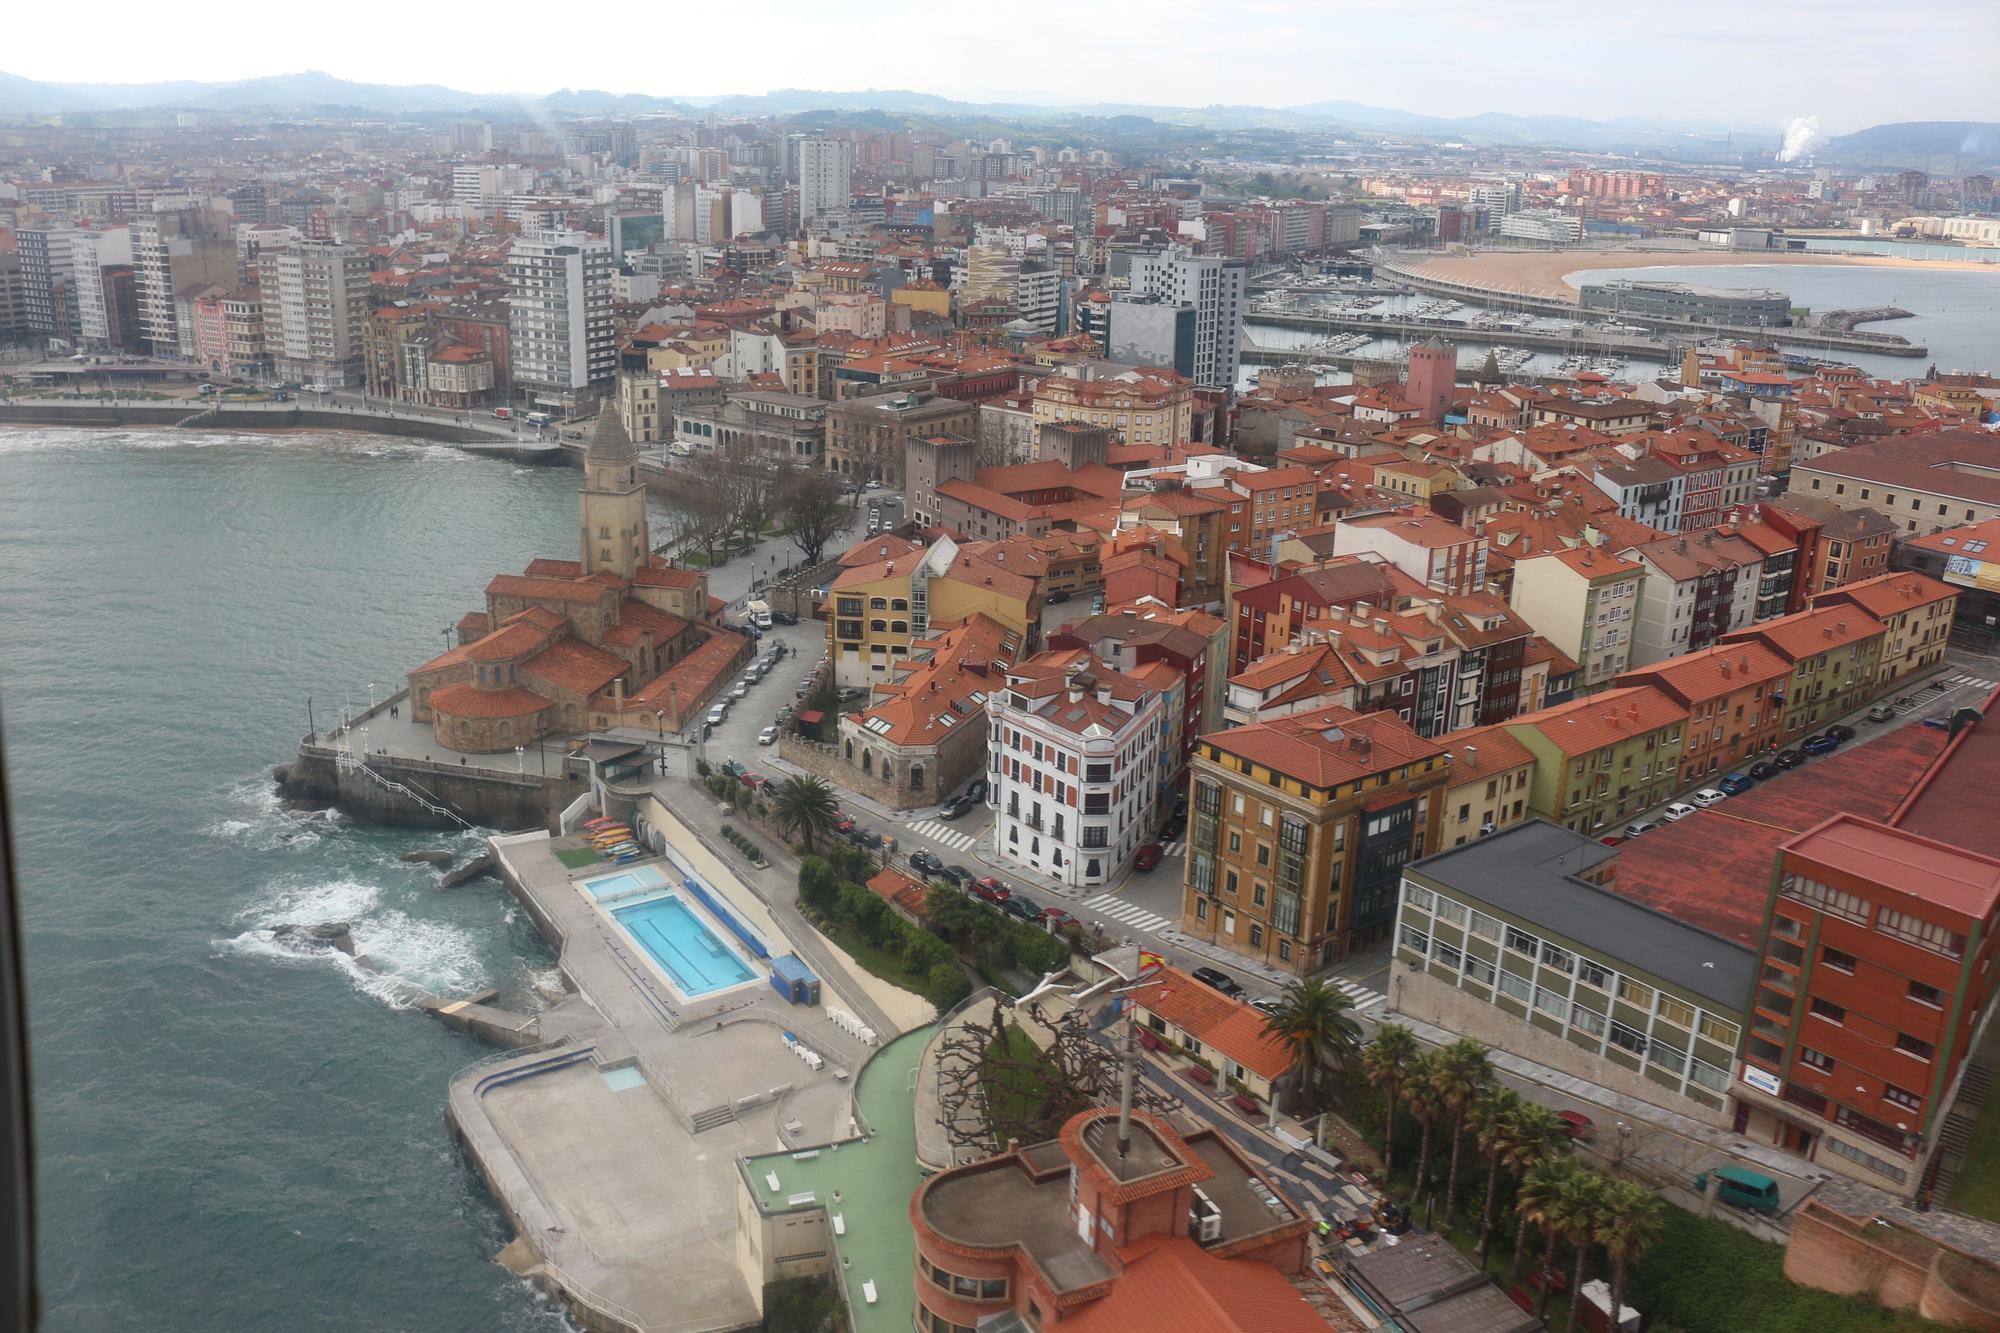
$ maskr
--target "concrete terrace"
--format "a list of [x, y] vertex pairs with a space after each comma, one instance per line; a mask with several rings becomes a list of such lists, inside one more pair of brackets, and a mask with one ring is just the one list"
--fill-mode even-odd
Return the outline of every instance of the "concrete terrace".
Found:
[[[623, 867], [596, 860], [570, 869], [555, 853], [580, 848], [584, 839], [534, 832], [493, 838], [504, 881], [559, 951], [559, 966], [580, 997], [546, 1016], [541, 1035], [557, 1044], [476, 1064], [453, 1080], [448, 1118], [518, 1233], [506, 1261], [604, 1326], [695, 1333], [757, 1326], [759, 1295], [733, 1261], [740, 1157], [833, 1140], [852, 1133], [853, 1071], [890, 1050], [920, 1051], [922, 1038], [873, 1051], [827, 1018], [827, 1007], [845, 1008], [888, 1038], [896, 1031], [834, 959], [779, 921], [754, 887], [715, 854], [698, 834], [663, 812], [645, 834], [666, 854]], [[643, 866], [656, 866], [673, 887], [692, 874], [777, 957], [798, 950], [822, 981], [821, 1006], [792, 1006], [772, 991], [762, 962], [755, 982], [692, 999], [683, 996], [579, 883]], [[873, 1155], [916, 1171], [907, 1071], [871, 1081], [861, 1112], [886, 1150]], [[785, 1042], [787, 1031], [824, 1058], [820, 1069], [809, 1068]]]
[[[914, 1084], [931, 1029], [917, 1029], [888, 1044], [863, 1068], [854, 1095], [864, 1136], [801, 1153], [777, 1153], [746, 1158], [741, 1164], [742, 1179], [763, 1213], [781, 1213], [793, 1209], [823, 1209], [828, 1216], [838, 1281], [845, 1293], [852, 1333], [908, 1333], [914, 1317], [914, 1234], [909, 1221], [910, 1202], [923, 1176], [916, 1159]], [[874, 1283], [875, 1302], [864, 1299], [863, 1283]]]

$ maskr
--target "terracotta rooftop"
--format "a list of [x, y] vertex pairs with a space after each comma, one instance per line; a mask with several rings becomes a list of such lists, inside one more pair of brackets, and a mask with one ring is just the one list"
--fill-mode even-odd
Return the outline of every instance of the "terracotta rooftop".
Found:
[[1165, 965], [1128, 993], [1131, 1001], [1195, 1036], [1205, 1045], [1273, 1081], [1290, 1069], [1291, 1057], [1285, 1042], [1266, 1031], [1266, 1015], [1248, 1004], [1240, 1002], [1170, 966]]
[[511, 718], [529, 716], [540, 712], [550, 707], [550, 701], [540, 694], [525, 688], [482, 689], [470, 684], [457, 684], [434, 690], [429, 697], [434, 710], [453, 716], [472, 718]]
[[1648, 686], [1606, 689], [1590, 696], [1522, 715], [1503, 724], [1514, 730], [1533, 729], [1543, 734], [1562, 754], [1583, 754], [1686, 721], [1689, 711], [1663, 691]]
[[1400, 768], [1444, 753], [1441, 746], [1420, 737], [1393, 712], [1381, 711], [1364, 714], [1336, 706], [1246, 725], [1202, 736], [1202, 742], [1315, 787], [1325, 788]]

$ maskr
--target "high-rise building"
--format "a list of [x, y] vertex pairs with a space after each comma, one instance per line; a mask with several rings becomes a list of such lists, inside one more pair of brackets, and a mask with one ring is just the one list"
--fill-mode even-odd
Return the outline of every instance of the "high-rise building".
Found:
[[18, 227], [15, 232], [22, 264], [23, 296], [28, 331], [37, 338], [68, 341], [76, 336], [77, 320], [72, 242], [77, 233], [65, 227]]
[[1193, 307], [1196, 313], [1192, 380], [1202, 388], [1233, 389], [1240, 369], [1244, 303], [1249, 268], [1241, 260], [1220, 256], [1199, 256], [1178, 245], [1160, 252], [1136, 253], [1131, 258], [1130, 289], [1133, 294]]
[[197, 283], [213, 283], [228, 287], [237, 281], [235, 246], [228, 233], [228, 216], [190, 206], [137, 213], [130, 223], [140, 338], [155, 356], [177, 356], [180, 344], [176, 299], [178, 291]]
[[288, 248], [267, 251], [259, 257], [263, 336], [279, 377], [337, 387], [363, 382], [364, 328], [370, 297], [366, 251], [362, 247], [331, 243], [305, 242]]
[[129, 266], [132, 260], [131, 235], [128, 227], [121, 226], [101, 231], [80, 231], [73, 234], [71, 244], [77, 314], [76, 336], [82, 344], [102, 348], [112, 344], [113, 303], [108, 301], [104, 270], [112, 266]]
[[847, 210], [850, 201], [853, 158], [853, 144], [845, 140], [807, 139], [799, 144], [799, 191], [801, 220], [808, 224], [831, 212]]
[[565, 231], [515, 240], [507, 258], [513, 378], [528, 389], [557, 394], [613, 381], [616, 361], [612, 322], [612, 257], [609, 243], [578, 231]]

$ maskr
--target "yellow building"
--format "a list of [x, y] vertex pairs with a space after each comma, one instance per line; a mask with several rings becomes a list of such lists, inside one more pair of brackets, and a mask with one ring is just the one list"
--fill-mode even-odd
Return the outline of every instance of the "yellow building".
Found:
[[1191, 439], [1195, 398], [1191, 382], [1170, 371], [1154, 368], [1129, 368], [1101, 377], [1086, 377], [1087, 367], [1073, 366], [1035, 381], [1032, 418], [1038, 435], [1042, 425], [1060, 422], [1081, 422], [1114, 430], [1126, 444], [1177, 444]]
[[1377, 489], [1411, 497], [1427, 504], [1434, 496], [1461, 488], [1465, 484], [1462, 475], [1454, 467], [1443, 463], [1401, 460], [1376, 466], [1374, 483]]
[[1499, 724], [1451, 733], [1440, 739], [1448, 745], [1448, 776], [1442, 799], [1442, 819], [1437, 845], [1439, 850], [1458, 846], [1533, 818], [1529, 802], [1537, 762], [1535, 754]]
[[1955, 615], [1958, 592], [1948, 585], [1911, 570], [1878, 575], [1819, 595], [1812, 600], [1815, 609], [1838, 605], [1856, 606], [1883, 624], [1884, 631], [1875, 684], [1882, 691], [1901, 680], [1927, 672], [1943, 661]]
[[913, 313], [924, 313], [947, 319], [951, 317], [951, 294], [949, 289], [933, 281], [920, 279], [897, 288], [890, 294], [890, 304], [908, 306]]
[[1037, 640], [1042, 598], [1040, 581], [989, 557], [1000, 543], [972, 543], [961, 547], [946, 541], [927, 549], [899, 539], [865, 542], [849, 553], [859, 561], [845, 569], [828, 590], [828, 651], [839, 687], [849, 688], [892, 679], [892, 665], [909, 657], [913, 639], [923, 637], [931, 627], [961, 623], [980, 613], [1017, 635], [1030, 649]]

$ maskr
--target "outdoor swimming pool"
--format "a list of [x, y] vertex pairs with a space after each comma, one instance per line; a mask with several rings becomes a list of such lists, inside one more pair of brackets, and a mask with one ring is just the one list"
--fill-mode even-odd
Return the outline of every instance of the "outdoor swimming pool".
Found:
[[684, 996], [692, 998], [754, 979], [757, 974], [677, 896], [665, 895], [611, 910], [613, 918], [666, 974]]
[[597, 900], [636, 896], [640, 893], [657, 891], [669, 887], [669, 882], [658, 866], [649, 864], [636, 867], [632, 870], [583, 881], [583, 887]]

